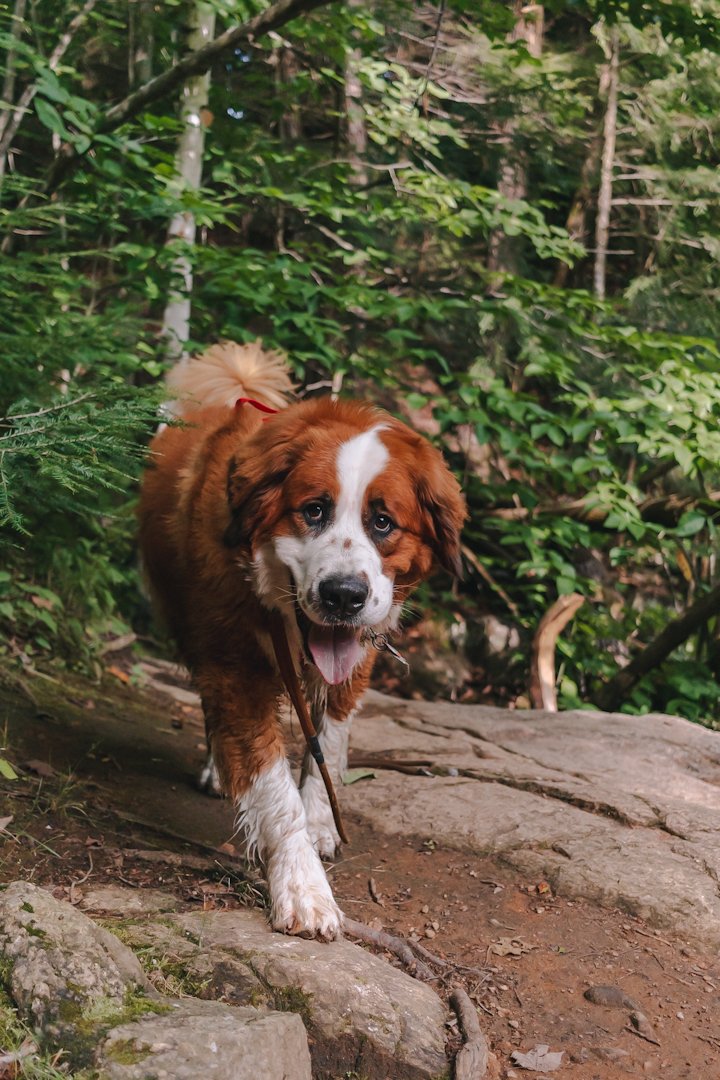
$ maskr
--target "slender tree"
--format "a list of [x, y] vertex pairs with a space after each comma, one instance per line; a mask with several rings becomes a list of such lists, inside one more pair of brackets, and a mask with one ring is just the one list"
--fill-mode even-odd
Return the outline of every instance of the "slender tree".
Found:
[[616, 26], [610, 32], [608, 48], [607, 100], [604, 123], [603, 144], [595, 237], [595, 256], [593, 278], [594, 294], [600, 299], [605, 299], [607, 263], [613, 183], [613, 172], [617, 131], [619, 75], [619, 33]]
[[[168, 358], [177, 359], [183, 355], [189, 335], [193, 278], [192, 260], [188, 250], [196, 240], [196, 220], [192, 209], [178, 210], [173, 216], [168, 229], [167, 245], [172, 249], [179, 248], [172, 262], [172, 269], [175, 282], [163, 316], [162, 334], [166, 340]], [[203, 114], [208, 102], [210, 74], [206, 71], [189, 77], [182, 90], [180, 109], [182, 125], [176, 156], [176, 175], [173, 185], [179, 193], [197, 191], [201, 185], [205, 134]], [[215, 11], [209, 4], [197, 2], [191, 10], [186, 43], [188, 54], [195, 53], [214, 37]]]

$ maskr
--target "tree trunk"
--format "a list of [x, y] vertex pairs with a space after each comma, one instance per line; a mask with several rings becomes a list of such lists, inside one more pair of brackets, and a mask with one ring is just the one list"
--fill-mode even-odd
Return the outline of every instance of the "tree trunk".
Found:
[[[499, 193], [509, 200], [524, 199], [527, 195], [527, 162], [525, 153], [514, 145], [517, 132], [516, 118], [512, 117], [501, 124], [499, 141], [508, 147], [500, 163], [497, 187]], [[521, 41], [525, 43], [531, 56], [539, 58], [542, 52], [544, 25], [544, 7], [538, 4], [523, 4], [521, 0], [514, 0], [515, 26], [508, 39], [511, 43]], [[517, 271], [518, 257], [518, 244], [515, 238], [506, 237], [501, 230], [495, 230], [490, 237], [488, 259], [488, 268], [493, 271], [513, 273]]]
[[[176, 184], [178, 192], [185, 190], [198, 190], [201, 183], [204, 146], [204, 130], [202, 114], [208, 102], [210, 75], [207, 71], [188, 78], [182, 91], [180, 114], [183, 125], [176, 156]], [[166, 341], [166, 351], [169, 359], [176, 360], [183, 356], [189, 336], [193, 276], [192, 261], [186, 250], [178, 252], [171, 265], [175, 280], [163, 317], [162, 334]], [[196, 52], [214, 37], [215, 11], [210, 5], [198, 1], [192, 9], [187, 39], [188, 53]], [[185, 249], [195, 243], [196, 225], [194, 214], [187, 210], [174, 214], [168, 229], [167, 245], [170, 249], [180, 246]]]
[[130, 0], [128, 64], [128, 84], [131, 89], [149, 82], [152, 77], [154, 44], [153, 0]]
[[[345, 121], [345, 138], [352, 170], [350, 182], [358, 186], [365, 186], [369, 180], [365, 164], [367, 149], [367, 132], [365, 116], [362, 100], [362, 85], [358, 74], [361, 55], [359, 48], [349, 47], [345, 53], [344, 87]], [[348, 0], [348, 7], [358, 9], [364, 7], [362, 0]]]
[[609, 47], [607, 104], [604, 123], [602, 156], [595, 239], [595, 258], [593, 279], [594, 293], [601, 301], [606, 296], [606, 274], [612, 194], [612, 175], [615, 156], [619, 78], [619, 34], [617, 28], [613, 28], [610, 34]]

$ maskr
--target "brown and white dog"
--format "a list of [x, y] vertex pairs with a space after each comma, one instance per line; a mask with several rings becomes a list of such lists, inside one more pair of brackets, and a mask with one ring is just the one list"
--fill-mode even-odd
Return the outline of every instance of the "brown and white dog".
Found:
[[270, 611], [280, 613], [316, 719], [328, 768], [338, 784], [345, 769], [351, 719], [368, 684], [375, 651], [365, 642], [370, 629], [382, 633], [396, 626], [407, 595], [437, 564], [457, 573], [465, 506], [457, 483], [437, 450], [397, 419], [368, 404], [319, 398], [287, 405], [292, 386], [282, 358], [253, 345], [220, 344], [177, 367], [169, 381], [185, 426], [168, 426], [155, 437], [140, 499], [140, 547], [152, 590], [201, 696], [210, 747], [224, 792], [232, 798], [249, 847], [263, 862], [271, 896], [274, 928], [332, 939], [341, 931], [342, 916], [327, 881], [320, 857], [332, 857], [339, 842], [325, 790], [314, 761], [306, 754], [299, 791], [291, 776], [277, 712], [284, 691], [269, 637]]

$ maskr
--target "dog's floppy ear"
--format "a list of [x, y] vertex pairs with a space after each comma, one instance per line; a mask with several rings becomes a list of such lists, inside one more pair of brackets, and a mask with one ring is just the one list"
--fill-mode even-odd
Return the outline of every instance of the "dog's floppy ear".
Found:
[[260, 478], [246, 475], [234, 458], [230, 463], [227, 481], [228, 503], [231, 517], [223, 537], [225, 546], [251, 549], [253, 538], [261, 532], [270, 529], [282, 511], [282, 485], [289, 472], [289, 468], [265, 474]]
[[466, 505], [458, 482], [447, 466], [441, 454], [431, 446], [425, 445], [417, 463], [415, 490], [421, 514], [422, 534], [431, 548], [438, 564], [458, 578], [462, 576], [461, 548], [460, 533], [467, 514]]
[[282, 486], [297, 460], [297, 450], [281, 422], [274, 422], [263, 428], [245, 444], [241, 453], [230, 460], [227, 479], [227, 492], [230, 520], [223, 537], [225, 544], [230, 547], [241, 547], [250, 552], [255, 538], [271, 530], [283, 512]]

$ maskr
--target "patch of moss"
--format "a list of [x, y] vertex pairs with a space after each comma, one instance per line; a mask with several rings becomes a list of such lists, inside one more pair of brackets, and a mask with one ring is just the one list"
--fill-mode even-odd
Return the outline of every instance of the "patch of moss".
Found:
[[149, 1055], [150, 1051], [138, 1049], [133, 1040], [118, 1040], [105, 1047], [104, 1052], [104, 1056], [109, 1060], [118, 1064], [125, 1065], [133, 1065], [139, 1063]]
[[307, 1029], [312, 1023], [311, 1007], [312, 1003], [312, 995], [295, 986], [277, 987], [268, 986], [268, 989], [272, 997], [273, 1005], [276, 1010], [298, 1013]]
[[21, 906], [21, 910], [26, 911], [24, 912], [34, 913], [34, 907], [30, 903], [26, 901]]
[[148, 1013], [164, 1014], [170, 1011], [170, 1006], [147, 997], [142, 990], [129, 988], [126, 992], [122, 1003], [119, 1007], [117, 1000], [109, 998], [97, 998], [89, 1005], [84, 1005], [69, 997], [61, 1001], [58, 1012], [62, 1033], [62, 1044], [74, 1064], [80, 1066], [91, 1065], [97, 1044], [112, 1028], [131, 1022]]
[[9, 988], [13, 969], [14, 966], [12, 962], [7, 956], [0, 954], [0, 991]]

